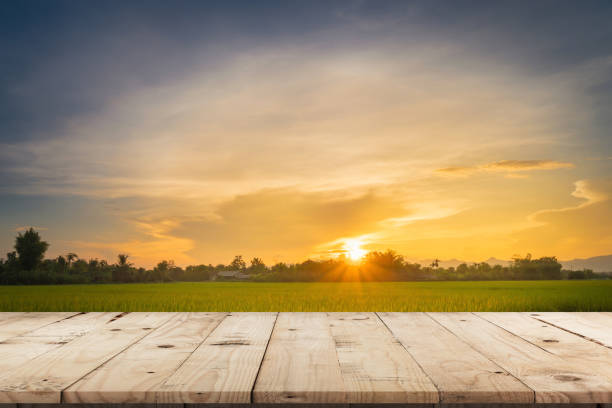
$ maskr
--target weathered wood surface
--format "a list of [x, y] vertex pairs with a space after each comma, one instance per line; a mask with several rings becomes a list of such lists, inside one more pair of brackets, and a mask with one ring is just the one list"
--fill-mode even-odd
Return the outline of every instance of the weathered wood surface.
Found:
[[63, 392], [63, 401], [71, 403], [155, 403], [158, 389], [200, 345], [225, 317], [226, 313], [177, 313], [174, 317], [156, 330], [71, 386]]
[[78, 313], [65, 312], [55, 313], [9, 313], [0, 320], [0, 341], [4, 341], [10, 338], [24, 334], [28, 332], [70, 317], [77, 315]]
[[438, 313], [431, 316], [476, 350], [506, 370], [534, 391], [536, 403], [612, 403], [612, 380], [604, 376], [594, 373], [587, 363], [581, 364], [566, 360], [539, 347], [523, 339], [519, 336], [492, 323], [472, 313]]
[[13, 407], [17, 404], [118, 404], [165, 405], [180, 408], [181, 404], [272, 404], [318, 404], [329, 406], [404, 404], [414, 407], [433, 407], [435, 403], [450, 407], [534, 406], [567, 407], [577, 404], [586, 407], [612, 403], [612, 313], [592, 313], [28, 313], [0, 313], [0, 406]]
[[424, 313], [380, 313], [381, 318], [396, 337], [414, 357], [436, 385], [440, 393], [440, 402], [447, 404], [464, 404], [489, 403], [522, 404], [534, 402], [534, 392], [504, 369], [475, 350], [450, 331]]
[[539, 347], [568, 361], [572, 361], [578, 365], [586, 365], [595, 372], [612, 379], [612, 349], [601, 346], [589, 340], [531, 318], [528, 313], [478, 313], [479, 316]]
[[556, 312], [552, 313], [532, 313], [529, 315], [542, 321], [553, 325], [557, 327], [601, 344], [606, 346], [612, 349], [612, 315], [605, 313], [569, 313]]
[[4, 373], [0, 377], [0, 402], [7, 403], [23, 402], [36, 403], [61, 403], [61, 393], [72, 384], [100, 366], [151, 332], [172, 317], [172, 313], [131, 313], [65, 345], [38, 356], [17, 368]]
[[228, 315], [206, 339], [157, 391], [157, 400], [162, 403], [251, 403], [251, 395], [277, 315], [276, 313], [233, 313]]

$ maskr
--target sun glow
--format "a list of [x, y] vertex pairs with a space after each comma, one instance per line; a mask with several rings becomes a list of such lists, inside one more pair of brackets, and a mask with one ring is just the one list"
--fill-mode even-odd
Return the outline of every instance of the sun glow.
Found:
[[348, 258], [353, 261], [358, 261], [362, 259], [368, 252], [362, 248], [363, 242], [359, 240], [347, 240], [344, 244], [344, 250]]

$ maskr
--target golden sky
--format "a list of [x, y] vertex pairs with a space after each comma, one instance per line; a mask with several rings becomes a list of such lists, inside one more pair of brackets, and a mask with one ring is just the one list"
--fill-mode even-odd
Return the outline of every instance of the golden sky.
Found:
[[[530, 54], [516, 59], [494, 53], [483, 44], [454, 39], [451, 34], [428, 35], [428, 28], [416, 27], [420, 41], [406, 41], [417, 34], [394, 27], [367, 22], [349, 14], [340, 26], [311, 28], [294, 41], [264, 38], [253, 44], [207, 45], [213, 49], [158, 72], [154, 80], [143, 80], [114, 65], [73, 92], [98, 98], [94, 105], [76, 109], [33, 137], [3, 141], [1, 156], [3, 160], [2, 249], [9, 251], [16, 231], [25, 226], [36, 226], [51, 244], [50, 256], [74, 250], [82, 257], [114, 258], [117, 253], [128, 253], [135, 264], [149, 266], [164, 258], [180, 264], [229, 262], [233, 255], [258, 256], [268, 263], [332, 256], [341, 252], [347, 241], [360, 242], [365, 250], [393, 249], [413, 260], [432, 258], [480, 261], [492, 257], [507, 259], [516, 254], [553, 255], [566, 259], [609, 254], [612, 248], [611, 153], [609, 137], [601, 134], [601, 119], [592, 90], [610, 79], [611, 57], [595, 54], [555, 69], [533, 68], [541, 62]], [[155, 63], [176, 56], [155, 49], [165, 41], [146, 32]], [[45, 78], [63, 65], [51, 65]]]

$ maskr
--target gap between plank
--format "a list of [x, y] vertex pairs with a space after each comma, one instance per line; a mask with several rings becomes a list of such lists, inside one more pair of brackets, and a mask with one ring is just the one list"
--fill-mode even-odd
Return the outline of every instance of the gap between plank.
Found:
[[[25, 336], [29, 333], [40, 329], [48, 326], [74, 317], [78, 315], [83, 314], [83, 312], [72, 312], [70, 312], [75, 314], [73, 314], [68, 316], [43, 325], [30, 330], [21, 334], [14, 336], [9, 339], [11, 339], [15, 337]], [[30, 312], [25, 312], [28, 313]]]
[[275, 318], [268, 340], [267, 339], [265, 350], [264, 348], [264, 353], [260, 362], [249, 396], [251, 405], [254, 404], [254, 393], [258, 378], [266, 356], [276, 325], [280, 312], [276, 312]]
[[478, 315], [473, 312], [469, 312], [476, 317], [481, 319], [488, 323], [493, 325], [501, 329], [515, 337], [516, 337], [526, 342], [535, 346], [545, 352], [551, 355], [553, 355], [559, 357], [557, 355], [543, 348], [539, 345], [532, 342], [496, 324], [495, 323], [488, 320], [483, 317]]
[[386, 323], [379, 315], [380, 312], [374, 312], [374, 313], [378, 319], [389, 332], [395, 341], [397, 341], [401, 346], [408, 354], [421, 370], [434, 386], [438, 393], [438, 403], [433, 406], [438, 405], [442, 403], [442, 393], [438, 386], [435, 382], [430, 376], [424, 369], [419, 362], [410, 352], [406, 346], [398, 339], [390, 328]]
[[[85, 377], [104, 365], [129, 348], [135, 344], [151, 334], [157, 330], [162, 326], [168, 323], [174, 316], [170, 316], [166, 321], [161, 324], [156, 328], [150, 331], [143, 336], [136, 340], [132, 342], [122, 349], [116, 353], [110, 358], [104, 361], [103, 363], [89, 371], [80, 377], [76, 380], [69, 384], [60, 391], [60, 404], [65, 404], [64, 397], [64, 391]], [[98, 329], [87, 334], [95, 333]]]
[[334, 353], [337, 362], [341, 380], [343, 385], [344, 397], [344, 403], [348, 403], [347, 400], [349, 399], [347, 393], [347, 389], [344, 376], [342, 373], [342, 368], [339, 357], [337, 344], [332, 332], [330, 325], [329, 316], [329, 312], [325, 312], [327, 327], [329, 337], [332, 341], [334, 345]]
[[[202, 340], [194, 349], [179, 365], [161, 384], [160, 387], [163, 387], [171, 376], [183, 366], [186, 362], [201, 346], [206, 340], [214, 331], [232, 312], [226, 312], [225, 317], [219, 320], [217, 324], [211, 329], [206, 337], [202, 339]], [[159, 392], [155, 391], [155, 401], [154, 405], [160, 405], [157, 400], [158, 398]], [[185, 403], [181, 404], [185, 407]]]
[[474, 351], [482, 356], [496, 366], [514, 378], [522, 384], [528, 389], [531, 390], [532, 394], [533, 400], [530, 404], [535, 404], [536, 398], [536, 392], [519, 378], [500, 365], [498, 363], [479, 351], [470, 344], [469, 342], [465, 341], [454, 333], [448, 328], [439, 322], [430, 315], [430, 312], [424, 312], [430, 319], [454, 336], [460, 341], [464, 343]]
[[[546, 320], [538, 318], [543, 316], [539, 315], [537, 316], [539, 317], [533, 316], [530, 313], [529, 317], [544, 323], [549, 324], [549, 325], [569, 333], [592, 342], [606, 348], [612, 349], [612, 347], [608, 346], [597, 340], [581, 334], [568, 329], [561, 326], [559, 326]], [[611, 404], [606, 404], [609, 405]]]

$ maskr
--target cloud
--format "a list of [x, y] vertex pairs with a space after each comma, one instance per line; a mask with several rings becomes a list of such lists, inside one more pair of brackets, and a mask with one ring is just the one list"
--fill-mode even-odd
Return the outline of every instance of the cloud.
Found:
[[[102, 197], [144, 196], [148, 197], [179, 196], [203, 199], [227, 200], [238, 194], [269, 188], [297, 187], [303, 190], [367, 189], [374, 185], [410, 182], [428, 176], [433, 168], [456, 157], [457, 151], [466, 154], [489, 153], [517, 146], [535, 148], [567, 137], [563, 130], [564, 118], [570, 118], [572, 109], [562, 88], [549, 88], [542, 80], [535, 84], [517, 74], [488, 69], [476, 59], [471, 70], [443, 62], [453, 57], [451, 50], [426, 43], [399, 57], [392, 45], [371, 49], [323, 50], [311, 47], [256, 49], [225, 57], [217, 64], [194, 64], [194, 70], [180, 77], [170, 77], [156, 86], [127, 87], [102, 108], [72, 118], [45, 139], [0, 145], [0, 170], [16, 181], [2, 187], [2, 191], [23, 194], [73, 194]], [[454, 168], [445, 172], [457, 174], [475, 170]], [[559, 103], [545, 103], [551, 97]]]
[[562, 259], [576, 257], [587, 257], [610, 253], [612, 246], [612, 232], [608, 221], [612, 212], [612, 179], [591, 179], [575, 181], [575, 187], [571, 195], [581, 201], [575, 205], [541, 210], [529, 215], [530, 226], [513, 235], [515, 248], [537, 248], [540, 254], [556, 255]]
[[441, 168], [437, 169], [436, 172], [450, 176], [466, 177], [478, 172], [503, 172], [510, 173], [505, 176], [508, 178], [524, 178], [527, 176], [516, 174], [522, 172], [546, 170], [552, 170], [564, 168], [571, 168], [575, 167], [573, 163], [551, 160], [503, 160], [477, 166], [460, 166]]
[[612, 181], [608, 180], [579, 180], [574, 183], [574, 189], [571, 194], [574, 198], [585, 200], [574, 206], [570, 206], [566, 207], [540, 210], [528, 216], [529, 221], [540, 224], [538, 220], [546, 217], [547, 215], [556, 213], [573, 212], [588, 207], [601, 202], [609, 200], [610, 196], [612, 193]]
[[65, 243], [76, 252], [86, 251], [89, 257], [98, 257], [113, 261], [118, 254], [128, 254], [130, 258], [137, 266], [152, 267], [159, 261], [173, 259], [177, 264], [184, 265], [197, 262], [187, 253], [194, 248], [194, 242], [190, 239], [174, 235], [171, 230], [179, 225], [177, 221], [172, 219], [161, 219], [153, 221], [142, 220], [132, 222], [140, 233], [141, 237], [136, 239], [108, 242], [71, 240]]
[[247, 257], [259, 256], [268, 262], [279, 261], [295, 261], [318, 253], [318, 246], [323, 242], [328, 242], [346, 235], [354, 236], [365, 234], [376, 228], [381, 220], [400, 215], [406, 211], [400, 199], [379, 194], [374, 191], [356, 194], [344, 191], [326, 192], [305, 192], [292, 189], [270, 189], [238, 196], [219, 205], [215, 212], [216, 218], [186, 220], [172, 229], [172, 234], [190, 239], [194, 244], [194, 248], [188, 252], [191, 257], [202, 259], [229, 260], [233, 255], [241, 254]]
[[34, 226], [19, 226], [14, 229], [15, 232], [22, 232], [30, 229], [31, 228], [32, 228], [37, 231], [45, 231], [49, 228]]
[[482, 168], [492, 171], [510, 171], [514, 172], [521, 171], [544, 170], [550, 170], [562, 168], [573, 168], [574, 164], [573, 163], [550, 160], [504, 160], [487, 164]]
[[[568, 157], [567, 148], [577, 141], [575, 128], [567, 125], [582, 113], [567, 82], [533, 77], [460, 49], [469, 65], [455, 64], [457, 49], [416, 41], [406, 53], [398, 44], [321, 49], [317, 45], [250, 49], [221, 59], [218, 64], [194, 62], [184, 75], [170, 75], [153, 84], [136, 82], [113, 94], [108, 104], [65, 121], [59, 130], [49, 129], [44, 140], [12, 140], [0, 146], [0, 171], [4, 176], [0, 194], [69, 196], [118, 203], [111, 219], [128, 222], [125, 232], [97, 239], [95, 229], [74, 239], [75, 227], [67, 224], [63, 236], [92, 255], [127, 252], [148, 264], [167, 257], [179, 262], [226, 261], [236, 254], [264, 256], [267, 260], [299, 260], [340, 239], [367, 236], [377, 245], [410, 252], [417, 258], [464, 256], [464, 250], [502, 256], [507, 234], [554, 194], [568, 172], [555, 172], [555, 185], [529, 187], [533, 179], [518, 183], [495, 177], [495, 182], [465, 177], [478, 173], [497, 173], [508, 178], [526, 178], [531, 172], [574, 167], [572, 163], [552, 160], [505, 160], [488, 163], [492, 157], [549, 157]], [[466, 180], [432, 177], [432, 173], [461, 176]], [[445, 167], [447, 163], [486, 163], [482, 165]], [[38, 222], [34, 217], [18, 223]]]
[[447, 175], [465, 177], [474, 173], [478, 171], [478, 167], [460, 166], [456, 166], [452, 167], [440, 168], [435, 171]]

